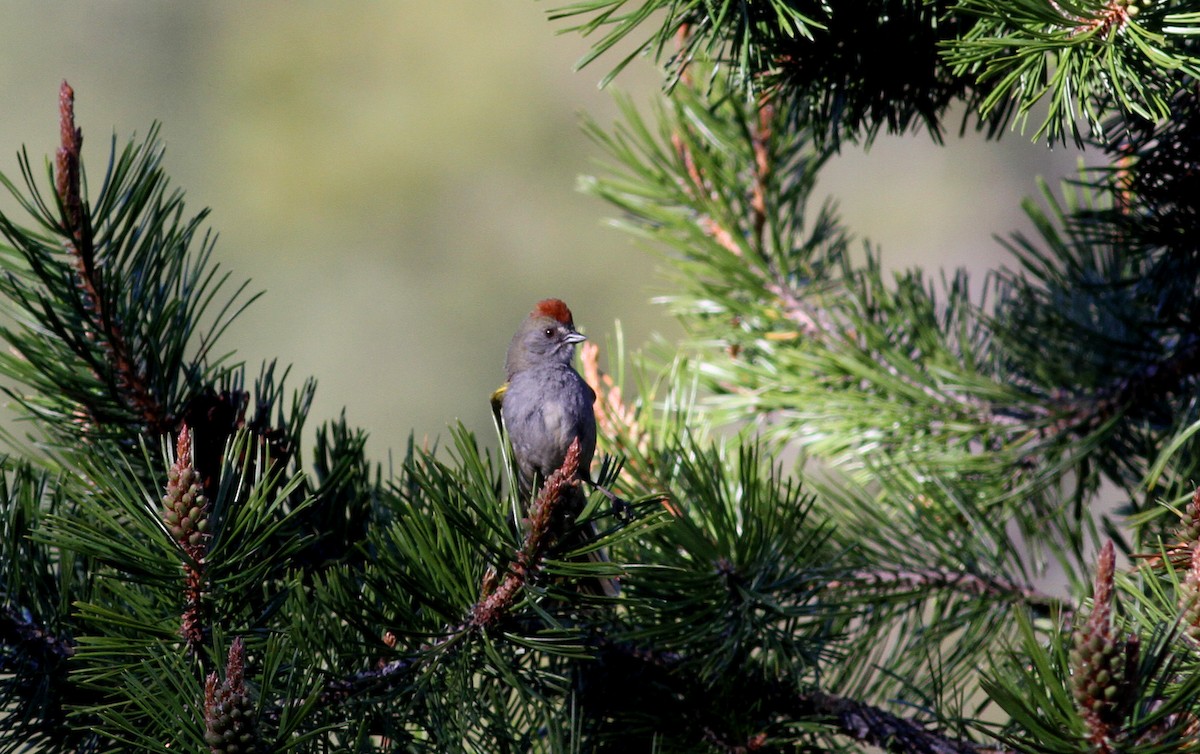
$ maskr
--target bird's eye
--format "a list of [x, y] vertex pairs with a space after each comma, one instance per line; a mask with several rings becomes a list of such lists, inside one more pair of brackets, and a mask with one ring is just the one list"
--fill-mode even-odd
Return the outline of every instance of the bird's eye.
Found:
[[544, 335], [548, 338], [553, 336], [554, 332], [553, 328], [547, 328], [543, 331]]

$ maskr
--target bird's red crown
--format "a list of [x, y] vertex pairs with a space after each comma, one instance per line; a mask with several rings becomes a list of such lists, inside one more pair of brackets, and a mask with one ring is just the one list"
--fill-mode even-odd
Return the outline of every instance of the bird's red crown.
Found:
[[548, 317], [568, 326], [573, 326], [573, 319], [571, 311], [563, 301], [555, 298], [542, 300], [536, 304], [533, 314]]

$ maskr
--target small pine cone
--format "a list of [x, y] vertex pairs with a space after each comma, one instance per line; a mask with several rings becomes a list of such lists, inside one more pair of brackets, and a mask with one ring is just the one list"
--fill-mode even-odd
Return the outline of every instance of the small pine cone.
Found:
[[1192, 550], [1190, 566], [1180, 586], [1179, 605], [1180, 603], [1182, 629], [1183, 633], [1195, 642], [1200, 643], [1200, 544], [1196, 544]]
[[1112, 724], [1120, 700], [1121, 688], [1125, 674], [1125, 660], [1124, 643], [1115, 639], [1108, 628], [1095, 626], [1089, 623], [1076, 630], [1071, 658], [1074, 671], [1072, 678], [1074, 696], [1081, 709], [1094, 713], [1104, 722]]
[[1112, 543], [1108, 541], [1102, 549], [1099, 557], [1092, 611], [1085, 622], [1075, 630], [1070, 655], [1073, 694], [1088, 723], [1092, 740], [1101, 740], [1107, 737], [1109, 728], [1119, 726], [1125, 715], [1138, 666], [1139, 641], [1135, 634], [1123, 640], [1115, 634], [1112, 618], [1112, 602], [1114, 579], [1115, 555]]
[[190, 436], [185, 426], [179, 437], [175, 464], [168, 472], [168, 483], [162, 500], [163, 506], [162, 518], [173, 538], [189, 551], [199, 551], [207, 541], [209, 526], [209, 501], [203, 493], [199, 474], [192, 465]]
[[207, 722], [205, 740], [210, 746], [213, 754], [240, 754], [257, 751], [258, 746], [258, 738], [254, 720], [254, 704], [245, 694], [238, 694], [222, 684], [216, 691], [213, 705], [208, 712], [211, 716]]
[[1144, 560], [1151, 568], [1179, 570], [1188, 568], [1192, 561], [1193, 551], [1200, 542], [1200, 488], [1196, 489], [1190, 502], [1184, 510], [1177, 525], [1173, 528], [1165, 543], [1165, 557], [1159, 552], [1144, 553], [1133, 556]]
[[1176, 539], [1185, 546], [1190, 548], [1200, 542], [1200, 487], [1194, 494], [1192, 500], [1185, 509], [1183, 518], [1176, 530]]
[[240, 638], [235, 640], [230, 649], [225, 682], [219, 682], [216, 673], [211, 673], [206, 682], [205, 715], [205, 741], [210, 747], [212, 754], [243, 754], [259, 752], [262, 748], [255, 717], [255, 706], [245, 687], [243, 678], [244, 658], [244, 647]]

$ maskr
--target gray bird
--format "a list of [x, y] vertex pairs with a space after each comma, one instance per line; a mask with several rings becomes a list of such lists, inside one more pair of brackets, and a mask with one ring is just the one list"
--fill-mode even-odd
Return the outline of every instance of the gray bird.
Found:
[[[520, 498], [525, 503], [540, 488], [548, 476], [561, 467], [572, 441], [578, 438], [581, 447], [577, 476], [584, 484], [590, 484], [590, 466], [596, 447], [596, 425], [593, 407], [594, 392], [573, 367], [575, 345], [587, 338], [576, 331], [570, 309], [560, 299], [546, 299], [539, 302], [517, 330], [507, 351], [506, 362], [507, 383], [493, 398], [494, 408], [498, 402], [516, 465]], [[571, 526], [585, 504], [584, 489], [576, 486], [564, 506], [564, 526]], [[603, 592], [611, 596], [617, 594], [617, 584], [605, 578], [600, 585]], [[566, 547], [577, 546], [596, 535], [588, 526], [578, 541], [565, 543]], [[593, 552], [593, 559], [607, 560], [602, 552]]]

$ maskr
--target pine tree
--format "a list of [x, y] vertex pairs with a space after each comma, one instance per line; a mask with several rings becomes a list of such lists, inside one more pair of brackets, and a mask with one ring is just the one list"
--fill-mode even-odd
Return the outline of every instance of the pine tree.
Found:
[[[89, 182], [69, 86], [60, 91], [61, 144], [42, 179], [22, 152], [22, 184], [3, 178], [21, 216], [0, 215], [0, 295], [6, 314], [0, 368], [22, 424], [9, 430], [0, 476], [0, 753], [165, 751], [730, 752], [882, 749], [895, 752], [1192, 751], [1200, 737], [1200, 460], [1197, 168], [1200, 158], [1196, 3], [1143, 0], [869, 0], [856, 4], [581, 0], [550, 15], [595, 40], [583, 63], [607, 60], [619, 44], [663, 64], [664, 94], [648, 115], [626, 101], [617, 127], [588, 126], [611, 168], [584, 183], [668, 261], [665, 301], [688, 333], [669, 356], [609, 354], [616, 375], [602, 373], [594, 346], [580, 360], [596, 396], [603, 457], [592, 473], [625, 504], [595, 492], [577, 523], [595, 527], [612, 560], [595, 563], [562, 546], [551, 523], [580, 462], [573, 453], [528, 506], [517, 500], [504, 446], [454, 426], [438, 451], [411, 446], [388, 474], [365, 457], [365, 434], [338, 419], [317, 429], [310, 457], [301, 445], [314, 382], [289, 390], [286, 370], [265, 361], [256, 380], [217, 341], [255, 297], [214, 262], [206, 213], [191, 214], [163, 171], [156, 130], [112, 152], [98, 185]], [[1037, 233], [1008, 238], [1015, 265], [989, 274], [979, 298], [965, 274], [884, 273], [879, 249], [857, 250], [831, 204], [810, 207], [819, 170], [839, 148], [921, 128], [939, 142], [953, 104], [993, 139], [1015, 126], [1050, 144], [1091, 141], [1109, 160], [1025, 206]], [[1034, 588], [1051, 562], [1067, 573], [1066, 597]], [[576, 587], [601, 576], [621, 579], [616, 599]], [[1113, 515], [1095, 509], [1105, 482], [1125, 501]]]

